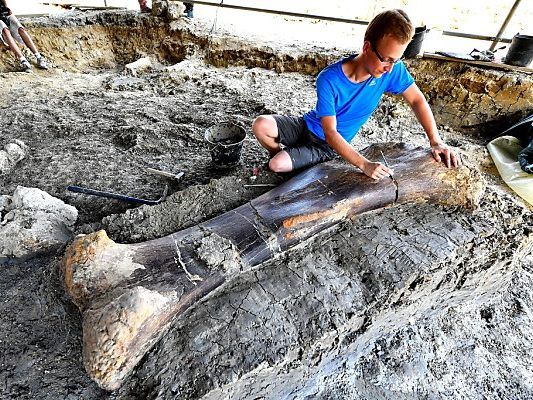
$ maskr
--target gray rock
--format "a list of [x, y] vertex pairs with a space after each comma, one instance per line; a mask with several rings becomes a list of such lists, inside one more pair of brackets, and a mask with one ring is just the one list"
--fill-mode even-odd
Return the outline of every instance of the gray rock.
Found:
[[162, 17], [169, 21], [176, 20], [182, 17], [184, 12], [185, 8], [182, 2], [171, 1], [167, 0], [154, 0], [152, 3], [152, 15]]
[[25, 145], [25, 143], [17, 139], [13, 139], [12, 141], [4, 146], [4, 148], [11, 163], [15, 164], [22, 160], [25, 157], [29, 147]]
[[0, 175], [2, 175], [6, 174], [11, 171], [11, 162], [10, 162], [6, 151], [4, 150], [0, 150]]
[[249, 376], [208, 393], [203, 399], [244, 399], [249, 398], [278, 399], [282, 398], [305, 399], [310, 394], [319, 399], [457, 399], [461, 398], [476, 399], [496, 398], [531, 399], [532, 388], [530, 338], [533, 333], [533, 321], [531, 307], [533, 277], [528, 270], [532, 266], [531, 246], [527, 257], [516, 258], [512, 265], [498, 263], [488, 270], [480, 272], [467, 281], [460, 290], [455, 291], [450, 287], [444, 287], [426, 296], [416, 298], [411, 293], [411, 304], [384, 311], [373, 320], [367, 330], [362, 333], [360, 325], [346, 324], [339, 331], [322, 336], [316, 344], [316, 352], [321, 356], [317, 360], [291, 354], [278, 366], [259, 365]]
[[7, 195], [0, 195], [0, 217], [4, 211], [5, 210], [7, 210], [7, 208], [11, 202], [11, 197]]
[[140, 58], [134, 62], [125, 65], [125, 72], [130, 75], [135, 77], [143, 73], [152, 69], [153, 69], [153, 65], [151, 60], [150, 57], [143, 57], [141, 58]]
[[9, 258], [23, 259], [58, 248], [71, 240], [73, 228], [79, 214], [75, 208], [39, 189], [18, 186], [13, 195], [11, 205], [4, 199], [5, 205], [1, 207], [7, 212], [4, 216], [0, 226], [0, 259]]
[[0, 175], [8, 174], [12, 170], [16, 164], [26, 157], [27, 152], [29, 148], [20, 140], [15, 139], [5, 145], [3, 150], [0, 150]]
[[168, 21], [176, 20], [182, 17], [185, 9], [183, 3], [180, 2], [170, 1], [169, 0], [168, 5], [166, 17]]

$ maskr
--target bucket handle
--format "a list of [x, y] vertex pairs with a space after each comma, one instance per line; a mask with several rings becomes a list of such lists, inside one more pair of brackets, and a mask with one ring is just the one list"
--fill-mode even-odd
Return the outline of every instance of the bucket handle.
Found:
[[[235, 145], [239, 143], [233, 143], [228, 145], [222, 144], [224, 143], [217, 142], [215, 146], [211, 148], [211, 152], [212, 151], [216, 149], [220, 146], [224, 147], [223, 148], [235, 146]], [[245, 137], [241, 142], [243, 142], [247, 140]], [[250, 139], [248, 139], [248, 140], [252, 140]]]
[[[217, 146], [228, 147], [234, 146], [237, 144], [243, 142], [250, 142], [256, 140], [251, 138], [250, 138], [245, 135], [243, 139], [239, 142], [230, 144], [226, 144], [219, 142], [210, 142], [212, 143], [216, 143], [214, 147], [210, 150], [214, 150], [219, 147]], [[235, 124], [232, 122], [228, 122], [231, 124], [237, 126], [242, 129], [244, 129], [242, 126]]]
[[[212, 148], [211, 149], [212, 152], [220, 146], [224, 147], [224, 148], [233, 146], [237, 144], [237, 143], [226, 145], [220, 142], [211, 142], [217, 144]], [[231, 122], [218, 122], [221, 123], [225, 123], [233, 125], [238, 127], [242, 129], [244, 129], [243, 127], [238, 124]], [[245, 134], [245, 136], [241, 142], [254, 140], [253, 139], [247, 138]]]

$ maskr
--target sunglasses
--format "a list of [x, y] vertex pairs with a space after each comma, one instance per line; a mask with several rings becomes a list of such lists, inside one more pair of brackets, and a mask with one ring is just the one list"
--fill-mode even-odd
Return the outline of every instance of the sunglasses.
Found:
[[380, 62], [385, 65], [391, 66], [398, 63], [399, 61], [403, 60], [403, 56], [397, 59], [385, 59], [377, 50], [373, 44], [370, 44], [372, 50], [376, 55]]

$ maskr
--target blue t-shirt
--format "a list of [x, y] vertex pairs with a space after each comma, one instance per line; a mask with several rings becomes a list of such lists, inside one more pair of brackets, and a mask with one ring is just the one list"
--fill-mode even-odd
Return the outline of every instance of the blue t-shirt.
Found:
[[386, 72], [379, 78], [372, 77], [360, 83], [354, 83], [347, 78], [342, 69], [342, 63], [355, 56], [352, 56], [341, 60], [327, 67], [320, 72], [316, 80], [317, 101], [316, 108], [303, 115], [309, 130], [321, 139], [325, 141], [325, 135], [322, 128], [320, 118], [326, 116], [336, 116], [337, 130], [347, 142], [351, 141], [376, 108], [384, 92], [396, 94], [402, 93], [412, 84], [414, 80], [401, 61], [394, 65], [392, 71]]

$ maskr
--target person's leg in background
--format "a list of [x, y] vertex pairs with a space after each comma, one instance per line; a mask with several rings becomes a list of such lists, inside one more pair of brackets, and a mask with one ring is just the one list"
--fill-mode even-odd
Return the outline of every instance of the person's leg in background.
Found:
[[25, 29], [14, 15], [9, 15], [10, 23], [10, 30], [13, 38], [17, 33], [24, 43], [28, 48], [35, 56], [38, 67], [42, 69], [48, 69], [46, 61], [42, 55], [40, 54], [31, 38]]
[[138, 0], [140, 8], [141, 13], [149, 13], [151, 12], [151, 8], [147, 6], [147, 0]]
[[14, 54], [19, 61], [21, 68], [25, 71], [31, 71], [31, 65], [22, 53], [16, 42], [12, 36], [10, 31], [7, 25], [2, 21], [0, 21], [0, 25], [2, 40], [10, 49]]
[[193, 18], [193, 12], [194, 4], [192, 3], [184, 2], [185, 10], [185, 15], [189, 18]]

